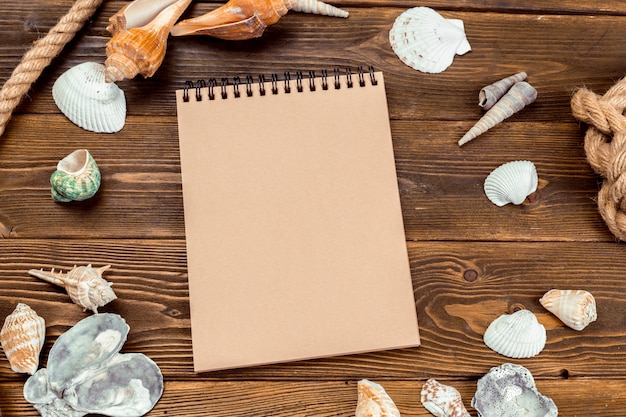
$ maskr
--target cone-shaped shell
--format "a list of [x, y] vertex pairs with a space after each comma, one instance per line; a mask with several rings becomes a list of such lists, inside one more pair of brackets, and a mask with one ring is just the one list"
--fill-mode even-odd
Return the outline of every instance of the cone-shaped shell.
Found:
[[573, 329], [578, 331], [582, 330], [589, 324], [597, 319], [596, 303], [592, 294], [583, 290], [566, 290], [552, 289], [544, 294], [544, 296], [539, 300], [542, 306], [559, 318], [564, 324]]
[[39, 356], [45, 340], [45, 321], [34, 310], [24, 303], [18, 303], [15, 309], [10, 315], [6, 317], [4, 324], [0, 332], [0, 342], [13, 371], [20, 373], [27, 373], [32, 375], [36, 372], [39, 365]]
[[368, 380], [364, 379], [359, 381], [357, 387], [358, 399], [355, 417], [400, 417], [400, 413], [394, 402], [386, 392], [382, 386]]
[[483, 337], [485, 344], [490, 348], [500, 354], [512, 358], [529, 358], [534, 356], [541, 352], [545, 346], [546, 340], [546, 332], [545, 327], [538, 322], [536, 316], [528, 310], [520, 310], [512, 314], [505, 314], [499, 317], [492, 322], [487, 329]]
[[347, 18], [350, 15], [347, 11], [326, 3], [319, 0], [296, 0], [295, 4], [290, 9], [297, 12], [309, 13], [326, 16]]
[[523, 203], [528, 196], [536, 191], [538, 184], [538, 177], [535, 165], [530, 161], [520, 160], [518, 161], [512, 161], [499, 166], [489, 174], [484, 183], [484, 190], [485, 194], [491, 202], [498, 206], [503, 206], [510, 203], [518, 205]]
[[514, 84], [509, 90], [493, 107], [488, 110], [478, 122], [458, 141], [458, 145], [461, 146], [475, 138], [481, 134], [492, 128], [514, 114], [520, 111], [525, 107], [534, 102], [537, 96], [537, 90], [525, 81], [521, 81]]
[[519, 73], [509, 76], [482, 88], [479, 93], [479, 106], [483, 108], [486, 111], [493, 107], [500, 98], [504, 96], [513, 85], [518, 82], [523, 81], [527, 78], [527, 74], [524, 72], [519, 72]]
[[[148, 1], [136, 0], [137, 5], [130, 4], [126, 6], [110, 19], [111, 23], [108, 28], [114, 34], [105, 47], [107, 58], [105, 62], [106, 72], [105, 77], [107, 82], [119, 81], [125, 79], [131, 79], [140, 74], [145, 77], [151, 77], [160, 66], [165, 56], [168, 36], [171, 28], [189, 5], [192, 0], [178, 0], [174, 2], [161, 2], [152, 4]], [[156, 4], [160, 6], [167, 6], [157, 13], [152, 20], [142, 26], [133, 27], [128, 24], [140, 24], [144, 22], [144, 15], [138, 11], [145, 6], [153, 12]], [[123, 16], [127, 14], [132, 15], [132, 19]], [[145, 16], [151, 16], [151, 13], [146, 12]]]
[[434, 379], [428, 379], [422, 388], [420, 399], [423, 406], [434, 415], [437, 417], [471, 417], [464, 405], [459, 391], [453, 387], [442, 384]]
[[172, 36], [197, 35], [207, 35], [226, 40], [245, 40], [261, 36], [268, 25], [275, 23], [292, 8], [296, 0], [231, 0], [214, 10], [201, 16], [181, 21], [171, 29]]
[[90, 153], [85, 149], [80, 149], [73, 152], [61, 160], [57, 165], [57, 169], [51, 176], [50, 180], [52, 197], [59, 202], [82, 201], [93, 197], [99, 189], [101, 182], [101, 173], [95, 161]]

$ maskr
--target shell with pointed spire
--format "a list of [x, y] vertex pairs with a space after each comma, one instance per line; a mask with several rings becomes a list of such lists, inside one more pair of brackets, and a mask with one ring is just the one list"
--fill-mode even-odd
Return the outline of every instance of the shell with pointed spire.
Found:
[[101, 184], [101, 173], [92, 155], [85, 149], [80, 149], [73, 152], [58, 162], [56, 171], [52, 174], [50, 180], [52, 197], [57, 201], [61, 202], [82, 201], [90, 198], [94, 196], [98, 190]]
[[501, 97], [505, 95], [508, 90], [517, 82], [523, 81], [527, 78], [527, 74], [524, 72], [519, 72], [519, 73], [509, 76], [482, 88], [479, 93], [479, 106], [483, 108], [486, 111], [493, 107]]
[[191, 0], [137, 0], [125, 6], [109, 19], [110, 25], [106, 28], [113, 34], [106, 46], [106, 52], [107, 58], [105, 62], [106, 71], [105, 78], [108, 83], [133, 78], [139, 74], [145, 77], [151, 77], [157, 70], [164, 60], [169, 32], [178, 19], [190, 4]]
[[357, 386], [358, 400], [355, 417], [400, 417], [400, 413], [394, 402], [386, 392], [382, 386], [366, 379], [359, 381]]
[[0, 332], [0, 341], [3, 349], [13, 371], [20, 373], [27, 373], [32, 375], [38, 370], [40, 353], [45, 341], [45, 321], [34, 310], [24, 303], [19, 303], [12, 313], [6, 317], [4, 324]]
[[80, 306], [85, 310], [89, 309], [96, 313], [98, 308], [116, 299], [117, 297], [111, 288], [111, 284], [101, 277], [104, 272], [112, 266], [108, 265], [98, 268], [93, 268], [90, 264], [86, 266], [76, 266], [65, 274], [61, 272], [55, 273], [54, 269], [49, 272], [33, 269], [29, 270], [29, 274], [36, 277], [65, 288], [72, 301]]
[[323, 2], [319, 0], [297, 0], [291, 9], [292, 10], [297, 12], [310, 13], [320, 15], [335, 17], [340, 17], [345, 18], [349, 17], [349, 13], [344, 10], [329, 4]]
[[460, 393], [454, 387], [442, 384], [436, 380], [431, 378], [423, 385], [420, 398], [422, 405], [436, 417], [471, 417], [464, 405]]
[[578, 331], [582, 330], [589, 324], [597, 319], [596, 303], [592, 294], [584, 290], [566, 290], [552, 289], [544, 294], [544, 296], [539, 300], [542, 306], [559, 318], [564, 324], [573, 329]]

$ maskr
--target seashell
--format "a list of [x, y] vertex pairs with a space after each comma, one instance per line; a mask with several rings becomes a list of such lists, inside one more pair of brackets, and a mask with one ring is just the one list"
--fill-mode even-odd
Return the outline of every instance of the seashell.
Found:
[[483, 108], [485, 111], [490, 109], [515, 83], [523, 81], [527, 78], [527, 74], [524, 72], [520, 72], [513, 75], [502, 79], [496, 82], [482, 88], [479, 93], [479, 106]]
[[442, 384], [431, 378], [423, 386], [421, 392], [421, 403], [427, 410], [437, 417], [471, 417], [463, 403], [460, 393], [453, 387]]
[[559, 318], [564, 324], [573, 329], [578, 331], [582, 330], [589, 324], [597, 319], [596, 303], [592, 294], [583, 290], [564, 290], [552, 289], [544, 294], [544, 296], [539, 300], [542, 306]]
[[417, 70], [428, 73], [439, 73], [450, 67], [456, 54], [462, 55], [470, 51], [471, 47], [465, 35], [463, 21], [456, 19], [446, 19], [433, 9], [426, 7], [414, 7], [402, 13], [395, 21], [389, 33], [389, 41], [394, 52], [405, 64]]
[[546, 342], [546, 332], [545, 327], [538, 322], [536, 316], [528, 310], [523, 309], [511, 314], [504, 314], [493, 321], [488, 327], [484, 334], [483, 339], [486, 345], [493, 350], [502, 355], [512, 358], [529, 358], [534, 356], [541, 352], [545, 346]]
[[294, 6], [297, 0], [229, 0], [227, 3], [201, 16], [181, 21], [172, 28], [171, 32], [173, 36], [196, 35], [207, 35], [226, 40], [243, 40], [260, 37], [268, 26], [275, 23]]
[[33, 375], [38, 369], [40, 353], [45, 341], [45, 320], [26, 304], [18, 303], [16, 307], [12, 313], [6, 317], [4, 324], [0, 332], [0, 342], [13, 371], [20, 373], [26, 373]]
[[95, 161], [89, 152], [85, 149], [80, 149], [73, 152], [61, 160], [57, 165], [57, 169], [51, 176], [50, 180], [52, 197], [59, 202], [82, 201], [93, 197], [99, 189], [101, 182], [101, 173]]
[[98, 268], [93, 268], [90, 264], [86, 266], [76, 266], [65, 274], [61, 272], [55, 273], [53, 268], [50, 272], [33, 269], [29, 270], [29, 274], [36, 277], [65, 288], [73, 302], [81, 306], [85, 310], [89, 309], [97, 314], [97, 308], [103, 306], [117, 298], [111, 287], [112, 284], [102, 278], [102, 273], [112, 266], [108, 265]]
[[145, 355], [137, 353], [120, 354], [130, 328], [118, 314], [103, 313], [86, 317], [60, 336], [51, 348], [48, 360], [48, 367], [39, 370], [25, 382], [24, 397], [39, 410], [42, 416], [74, 416], [79, 417], [89, 414], [103, 414], [109, 416], [123, 417], [142, 416], [152, 409], [163, 393], [163, 376], [157, 365]]
[[400, 413], [392, 399], [391, 399], [382, 386], [366, 379], [359, 381], [357, 386], [358, 394], [358, 400], [355, 417], [400, 417]]
[[478, 380], [475, 394], [471, 401], [471, 406], [478, 410], [478, 417], [489, 417], [493, 416], [504, 417], [557, 417], [558, 409], [553, 400], [541, 394], [537, 389], [532, 375], [529, 370], [522, 366], [510, 363], [506, 363], [497, 367], [493, 367], [489, 372]]
[[84, 62], [65, 71], [55, 82], [52, 89], [52, 96], [57, 106], [68, 119], [78, 126], [86, 130], [101, 133], [112, 133], [120, 131], [124, 126], [126, 118], [126, 102], [124, 93], [116, 84], [105, 82], [105, 69], [104, 65], [92, 62]]
[[172, 27], [191, 2], [191, 0], [137, 0], [125, 6], [109, 19], [110, 24], [107, 28], [113, 35], [106, 45], [105, 78], [108, 83], [125, 79], [131, 79], [140, 74], [145, 77], [150, 77], [157, 71], [165, 57], [167, 38]]
[[494, 106], [490, 108], [474, 126], [457, 142], [460, 147], [498, 124], [509, 117], [518, 112], [535, 101], [537, 96], [537, 92], [531, 85], [524, 81], [521, 81], [514, 84], [509, 90]]
[[538, 178], [536, 168], [532, 162], [523, 160], [507, 162], [491, 172], [485, 180], [484, 185], [484, 191], [489, 200], [496, 205], [501, 207], [509, 203], [518, 205], [524, 202], [527, 197], [536, 191], [538, 184]]
[[344, 10], [329, 4], [323, 2], [319, 0], [296, 0], [295, 4], [290, 9], [297, 12], [309, 13], [326, 16], [347, 18], [350, 14]]

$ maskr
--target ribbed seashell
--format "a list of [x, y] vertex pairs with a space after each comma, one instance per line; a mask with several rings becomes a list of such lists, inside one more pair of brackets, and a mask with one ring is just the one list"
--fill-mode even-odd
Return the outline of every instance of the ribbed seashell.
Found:
[[509, 76], [482, 88], [479, 93], [479, 106], [483, 108], [486, 111], [493, 107], [500, 98], [504, 96], [513, 85], [518, 82], [523, 81], [527, 78], [527, 74], [524, 72], [519, 72], [519, 73]]
[[123, 8], [109, 19], [111, 23], [107, 28], [113, 35], [106, 45], [105, 78], [108, 83], [125, 79], [131, 79], [140, 74], [145, 77], [152, 77], [164, 60], [170, 29], [190, 4], [192, 0], [179, 0], [173, 1], [136, 0]]
[[39, 359], [40, 353], [45, 341], [45, 321], [34, 310], [24, 303], [19, 303], [12, 313], [6, 317], [4, 324], [0, 332], [0, 342], [13, 371], [20, 373], [27, 373], [31, 375], [35, 373], [39, 365]]
[[201, 16], [181, 21], [172, 28], [171, 32], [173, 36], [196, 35], [206, 35], [227, 40], [243, 40], [260, 37], [268, 26], [275, 23], [294, 6], [297, 0], [230, 0], [225, 4]]
[[464, 405], [460, 393], [454, 387], [442, 384], [436, 380], [431, 378], [423, 386], [421, 392], [421, 403], [427, 410], [437, 417], [471, 417]]
[[526, 198], [537, 190], [538, 182], [538, 177], [535, 165], [531, 161], [521, 160], [506, 163], [493, 170], [484, 181], [484, 191], [489, 200], [496, 205], [501, 207], [509, 203], [518, 205], [524, 202]]
[[102, 278], [102, 273], [112, 266], [108, 265], [98, 268], [93, 268], [90, 264], [86, 266], [76, 266], [65, 274], [61, 272], [55, 273], [53, 268], [50, 272], [33, 269], [29, 270], [29, 274], [36, 277], [65, 288], [72, 301], [87, 310], [88, 308], [97, 314], [97, 308], [103, 306], [117, 298], [111, 287], [112, 284]]
[[386, 392], [382, 386], [366, 379], [359, 380], [357, 387], [358, 399], [355, 417], [400, 417], [400, 413], [394, 402]]
[[335, 17], [340, 17], [345, 18], [349, 17], [349, 13], [346, 11], [335, 6], [326, 3], [319, 0], [296, 0], [295, 4], [290, 9], [297, 12], [310, 13], [320, 15]]
[[471, 47], [465, 35], [463, 21], [456, 19], [446, 19], [433, 9], [426, 7], [415, 7], [403, 12], [395, 21], [389, 33], [389, 41], [394, 52], [405, 64], [417, 70], [428, 73], [439, 73], [450, 67], [456, 54], [462, 55], [470, 51]]
[[578, 331], [582, 330], [589, 324], [597, 319], [596, 303], [592, 294], [584, 290], [566, 290], [552, 289], [544, 294], [544, 296], [539, 300], [542, 306], [559, 318], [564, 324], [573, 329]]
[[126, 102], [124, 92], [115, 84], [105, 82], [105, 69], [104, 65], [92, 62], [84, 62], [65, 71], [55, 82], [52, 89], [52, 96], [57, 106], [69, 120], [83, 129], [99, 133], [112, 133], [120, 131], [125, 126], [126, 114]]
[[101, 173], [95, 161], [90, 153], [85, 149], [80, 149], [73, 152], [58, 162], [56, 171], [52, 174], [50, 180], [52, 197], [59, 202], [82, 201], [93, 197], [99, 189], [101, 182]]
[[458, 141], [458, 145], [461, 146], [475, 138], [510, 117], [535, 101], [537, 96], [537, 90], [525, 81], [521, 81], [514, 84], [502, 98], [482, 116], [470, 130]]
[[540, 353], [546, 345], [546, 331], [544, 326], [539, 323], [535, 315], [529, 310], [522, 309], [511, 314], [504, 314], [493, 321], [488, 327], [483, 337], [485, 344], [490, 348], [500, 354], [512, 358], [530, 358]]

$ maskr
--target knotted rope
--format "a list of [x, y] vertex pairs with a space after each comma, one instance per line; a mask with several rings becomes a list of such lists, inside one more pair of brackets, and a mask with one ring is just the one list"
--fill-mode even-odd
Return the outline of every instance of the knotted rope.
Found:
[[626, 118], [624, 114], [626, 107], [626, 76], [618, 82], [602, 96], [596, 94], [584, 88], [579, 89], [572, 97], [571, 106], [574, 117], [589, 125], [585, 137], [584, 146], [588, 162], [595, 171], [603, 177], [603, 183], [598, 195], [598, 209], [610, 230], [618, 239], [626, 241]]
[[33, 46], [26, 53], [0, 91], [0, 136], [2, 135], [10, 118], [12, 113], [33, 84], [49, 64], [62, 50], [67, 43], [72, 40], [75, 35], [95, 12], [103, 0], [77, 0], [66, 15], [62, 17], [56, 25], [42, 38], [34, 42]]

